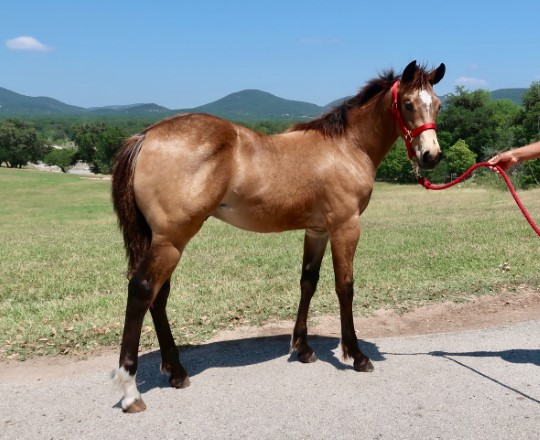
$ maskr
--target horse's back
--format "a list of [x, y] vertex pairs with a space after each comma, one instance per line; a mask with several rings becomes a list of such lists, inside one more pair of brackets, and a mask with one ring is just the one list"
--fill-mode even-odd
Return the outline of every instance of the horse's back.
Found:
[[154, 148], [155, 152], [154, 154], [160, 151], [167, 154], [176, 154], [185, 149], [192, 153], [210, 148], [213, 152], [218, 147], [225, 147], [235, 141], [237, 134], [237, 126], [231, 122], [213, 115], [198, 113], [188, 113], [179, 115], [165, 119], [147, 128], [143, 133], [145, 136], [145, 149]]

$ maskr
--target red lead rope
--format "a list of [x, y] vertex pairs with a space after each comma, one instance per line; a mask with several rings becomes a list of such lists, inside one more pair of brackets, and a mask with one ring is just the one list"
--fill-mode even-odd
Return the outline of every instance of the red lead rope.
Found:
[[495, 168], [504, 179], [515, 201], [526, 219], [534, 231], [540, 236], [540, 228], [535, 223], [519, 198], [509, 178], [503, 169], [498, 165], [493, 166], [486, 162], [482, 162], [474, 165], [467, 170], [467, 171], [457, 178], [449, 183], [440, 185], [435, 185], [428, 181], [425, 177], [417, 176], [418, 183], [426, 189], [435, 190], [442, 190], [460, 183], [476, 169], [480, 167], [487, 167], [491, 169]]

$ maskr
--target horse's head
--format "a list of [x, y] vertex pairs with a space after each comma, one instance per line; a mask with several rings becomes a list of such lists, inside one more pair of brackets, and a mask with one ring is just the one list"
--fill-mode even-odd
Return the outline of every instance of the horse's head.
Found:
[[441, 64], [437, 69], [427, 72], [413, 60], [404, 70], [400, 80], [393, 85], [393, 103], [392, 110], [405, 139], [410, 160], [414, 157], [421, 168], [428, 169], [434, 168], [441, 159], [442, 153], [437, 138], [435, 121], [439, 110], [441, 106], [441, 102], [434, 92], [433, 85], [437, 84], [443, 77], [445, 73], [445, 65]]

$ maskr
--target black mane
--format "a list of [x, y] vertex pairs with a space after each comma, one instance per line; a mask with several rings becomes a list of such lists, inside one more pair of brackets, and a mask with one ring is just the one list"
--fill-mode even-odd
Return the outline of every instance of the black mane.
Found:
[[351, 109], [362, 106], [369, 102], [373, 98], [388, 90], [399, 77], [391, 69], [381, 73], [379, 77], [371, 80], [367, 82], [357, 95], [347, 100], [342, 104], [335, 107], [331, 110], [318, 118], [308, 122], [295, 124], [288, 131], [302, 131], [313, 130], [318, 131], [326, 137], [340, 136], [345, 134], [348, 124], [348, 114]]

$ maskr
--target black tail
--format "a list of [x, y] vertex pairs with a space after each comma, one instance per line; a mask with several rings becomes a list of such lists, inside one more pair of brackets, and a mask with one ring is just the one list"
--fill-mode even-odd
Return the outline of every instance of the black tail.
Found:
[[145, 256], [149, 248], [152, 236], [151, 229], [136, 204], [133, 185], [135, 167], [138, 155], [145, 136], [143, 134], [133, 136], [126, 140], [116, 157], [112, 179], [112, 193], [113, 205], [118, 218], [118, 224], [123, 233], [125, 250], [128, 258], [128, 277], [131, 278]]

